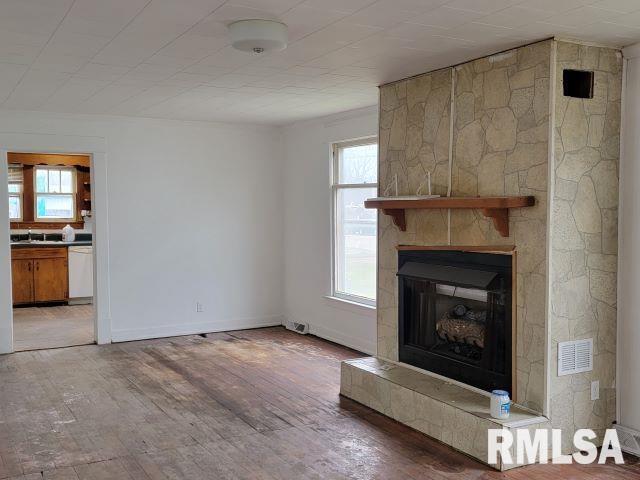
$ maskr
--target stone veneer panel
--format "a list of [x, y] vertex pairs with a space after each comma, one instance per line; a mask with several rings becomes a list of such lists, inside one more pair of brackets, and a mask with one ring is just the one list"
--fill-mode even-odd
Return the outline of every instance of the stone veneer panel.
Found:
[[[546, 418], [537, 416], [514, 406], [509, 420], [499, 420], [490, 417], [489, 398], [433, 376], [423, 374], [404, 366], [391, 364], [372, 357], [342, 362], [341, 368], [341, 394], [352, 399], [455, 448], [475, 458], [484, 463], [488, 463], [487, 452], [487, 430], [492, 429], [504, 428], [512, 430], [518, 429], [549, 428], [549, 423]], [[512, 468], [518, 465], [504, 465], [500, 463], [492, 467], [501, 470]], [[516, 458], [514, 451], [511, 457]]]
[[[557, 41], [555, 95], [554, 161], [551, 245], [551, 307], [549, 323], [550, 395], [550, 416], [554, 428], [564, 428], [565, 451], [570, 450], [571, 435], [578, 428], [593, 428], [602, 437], [604, 429], [610, 427], [616, 416], [615, 402], [617, 235], [619, 141], [621, 110], [622, 58], [617, 50]], [[594, 371], [557, 377], [557, 342], [582, 338], [594, 338]], [[564, 68], [595, 71], [594, 99], [578, 99], [563, 96], [562, 72]], [[600, 400], [590, 401], [590, 383], [593, 379], [600, 381]]]
[[517, 254], [516, 349], [516, 396], [518, 403], [540, 412], [544, 411], [546, 291], [547, 178], [549, 146], [549, 90], [552, 41], [545, 41], [467, 63], [455, 68], [455, 115], [452, 169], [452, 196], [531, 195], [536, 196], [536, 205], [531, 208], [512, 210], [510, 214], [510, 238], [501, 237], [488, 219], [476, 210], [451, 211], [451, 244], [456, 245], [515, 245]]
[[[398, 178], [398, 195], [415, 195], [421, 183], [425, 181], [427, 172], [431, 172], [433, 193], [446, 195], [448, 190], [449, 164], [451, 68], [434, 72], [380, 87], [379, 176], [380, 194], [393, 182], [394, 176]], [[387, 215], [378, 215], [378, 244], [377, 349], [379, 356], [393, 360], [398, 360], [397, 318], [397, 258], [396, 245], [401, 244], [425, 244], [432, 245], [445, 244], [448, 237], [447, 213], [443, 211], [412, 210], [407, 212], [407, 231], [400, 232]]]

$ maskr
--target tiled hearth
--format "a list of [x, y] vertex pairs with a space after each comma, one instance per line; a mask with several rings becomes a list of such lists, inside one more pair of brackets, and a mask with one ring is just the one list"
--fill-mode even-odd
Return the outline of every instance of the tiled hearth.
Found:
[[[488, 396], [422, 371], [399, 364], [372, 357], [343, 361], [341, 372], [341, 394], [359, 402], [396, 420], [441, 441], [488, 465], [487, 450], [487, 430], [505, 428], [511, 430], [522, 429], [550, 428], [547, 418], [514, 405], [509, 420], [494, 419], [490, 415], [490, 401]], [[504, 465], [500, 462], [491, 466], [499, 470], [512, 468], [516, 465]]]

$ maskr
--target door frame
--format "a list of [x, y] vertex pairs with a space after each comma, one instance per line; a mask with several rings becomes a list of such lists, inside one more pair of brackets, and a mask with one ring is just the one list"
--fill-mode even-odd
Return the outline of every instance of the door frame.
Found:
[[[107, 169], [106, 142], [104, 137], [23, 133], [0, 133], [0, 198], [8, 198], [8, 152], [55, 153], [87, 154], [91, 156], [92, 208], [94, 219], [93, 237], [94, 287], [94, 340], [99, 344], [111, 343], [111, 325], [109, 271], [109, 248], [107, 196]], [[12, 304], [10, 228], [8, 202], [0, 202], [0, 217], [7, 221], [0, 221], [0, 353], [13, 353], [13, 309]]]

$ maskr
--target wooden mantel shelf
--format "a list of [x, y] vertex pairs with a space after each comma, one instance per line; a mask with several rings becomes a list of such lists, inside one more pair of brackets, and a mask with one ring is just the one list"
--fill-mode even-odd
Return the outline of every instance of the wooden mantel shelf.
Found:
[[483, 215], [493, 220], [494, 227], [504, 237], [509, 237], [509, 209], [516, 208], [529, 207], [535, 205], [535, 196], [498, 196], [496, 197], [453, 197], [401, 198], [395, 199], [394, 197], [370, 199], [365, 201], [365, 208], [382, 210], [384, 214], [391, 216], [395, 225], [402, 231], [406, 231], [405, 209], [477, 209], [482, 211]]

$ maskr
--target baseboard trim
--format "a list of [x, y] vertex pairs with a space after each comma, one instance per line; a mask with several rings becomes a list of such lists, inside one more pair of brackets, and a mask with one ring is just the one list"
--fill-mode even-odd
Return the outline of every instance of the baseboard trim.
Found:
[[112, 343], [177, 336], [190, 335], [256, 328], [279, 326], [283, 324], [284, 317], [280, 315], [261, 317], [237, 319], [229, 319], [198, 323], [167, 325], [147, 328], [129, 329], [111, 330]]
[[370, 355], [376, 355], [376, 346], [375, 342], [366, 342], [361, 339], [350, 336], [336, 330], [312, 324], [309, 324], [309, 333], [319, 337], [333, 342], [353, 349]]

